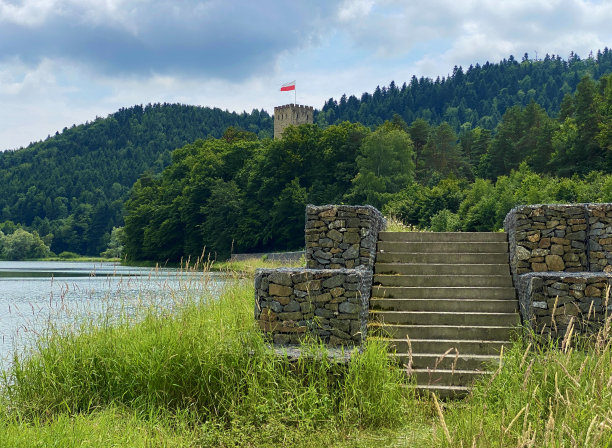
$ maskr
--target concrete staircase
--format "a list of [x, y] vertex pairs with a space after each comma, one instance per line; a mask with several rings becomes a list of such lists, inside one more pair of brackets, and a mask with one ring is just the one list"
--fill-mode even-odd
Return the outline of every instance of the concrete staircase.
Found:
[[510, 272], [507, 233], [442, 233], [420, 232], [380, 232], [374, 275], [374, 284], [370, 301], [370, 333], [389, 340], [395, 351], [393, 355], [415, 375], [419, 389], [435, 391], [441, 396], [465, 395], [476, 379], [488, 374], [494, 363], [498, 361], [501, 347], [508, 344], [511, 334], [520, 321], [517, 299]]

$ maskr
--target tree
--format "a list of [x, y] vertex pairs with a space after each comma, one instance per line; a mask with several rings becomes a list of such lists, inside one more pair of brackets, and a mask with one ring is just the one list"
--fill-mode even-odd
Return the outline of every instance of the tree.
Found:
[[396, 129], [391, 125], [382, 125], [374, 132], [364, 139], [357, 158], [358, 174], [353, 180], [353, 188], [349, 196], [350, 200], [354, 202], [364, 202], [380, 209], [388, 199], [388, 194], [396, 193], [411, 183], [414, 179], [414, 149], [412, 141], [406, 132]]
[[50, 255], [50, 250], [39, 236], [37, 232], [30, 233], [23, 229], [18, 229], [10, 235], [5, 235], [0, 232], [0, 256], [5, 259], [14, 260], [33, 259], [46, 257]]
[[106, 250], [99, 255], [106, 258], [119, 258], [122, 256], [124, 247], [123, 246], [123, 242], [125, 238], [125, 233], [123, 227], [113, 227], [111, 232], [110, 241]]

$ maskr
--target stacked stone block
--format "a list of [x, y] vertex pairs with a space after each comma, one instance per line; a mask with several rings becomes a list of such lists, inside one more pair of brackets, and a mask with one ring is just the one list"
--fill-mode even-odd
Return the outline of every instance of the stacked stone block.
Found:
[[255, 280], [256, 298], [255, 317], [260, 327], [271, 339], [275, 344], [297, 344], [307, 335], [313, 335], [331, 346], [362, 344], [366, 339], [370, 291], [372, 283], [372, 271], [364, 269], [313, 270], [289, 268], [261, 269], [257, 271]]
[[538, 333], [560, 337], [564, 336], [569, 324], [573, 320], [574, 330], [580, 332], [592, 332], [599, 329], [612, 310], [612, 304], [609, 300], [608, 290], [612, 284], [612, 275], [605, 273], [596, 274], [590, 273], [530, 273], [520, 276], [518, 285], [521, 314], [529, 317], [530, 326]]
[[568, 323], [573, 318], [578, 330], [591, 331], [600, 325], [611, 310], [607, 300], [612, 270], [612, 204], [572, 204], [568, 205], [541, 205], [521, 206], [514, 209], [505, 217], [504, 226], [509, 235], [511, 268], [518, 292], [523, 320], [539, 332], [561, 336], [565, 333]]
[[372, 271], [374, 265], [378, 232], [384, 228], [385, 222], [381, 213], [372, 206], [355, 206], [333, 205], [318, 206], [308, 205], [306, 209], [306, 263], [308, 268], [319, 269], [334, 269], [363, 267]]
[[588, 239], [588, 243], [590, 271], [594, 272], [598, 271], [602, 271], [607, 273], [612, 272], [612, 204], [587, 204], [589, 220]]
[[504, 225], [509, 234], [511, 265], [513, 273], [518, 275], [530, 272], [565, 271], [570, 272], [577, 272], [588, 271], [587, 249], [586, 245], [587, 227], [586, 211], [583, 205], [537, 205], [518, 207], [511, 211], [506, 218]]

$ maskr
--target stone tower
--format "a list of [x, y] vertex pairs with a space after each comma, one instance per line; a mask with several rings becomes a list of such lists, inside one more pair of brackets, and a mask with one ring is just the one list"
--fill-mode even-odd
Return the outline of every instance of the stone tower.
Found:
[[314, 110], [312, 106], [307, 106], [292, 104], [281, 106], [274, 107], [274, 139], [278, 139], [282, 138], [282, 134], [286, 127], [290, 125], [309, 124], [313, 124], [313, 116]]

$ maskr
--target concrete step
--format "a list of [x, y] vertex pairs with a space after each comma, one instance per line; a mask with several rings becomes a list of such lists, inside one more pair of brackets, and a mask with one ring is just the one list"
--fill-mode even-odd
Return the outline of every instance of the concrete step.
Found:
[[416, 253], [422, 253], [426, 252], [431, 253], [508, 253], [508, 243], [504, 242], [488, 242], [482, 243], [460, 242], [447, 243], [431, 242], [407, 242], [385, 241], [379, 241], [377, 247], [378, 252], [393, 252]]
[[418, 385], [416, 389], [418, 393], [422, 395], [435, 394], [438, 398], [443, 400], [452, 399], [460, 399], [466, 397], [469, 393], [472, 387], [464, 386], [448, 386], [442, 385], [436, 384], [438, 385]]
[[[433, 339], [438, 338], [442, 340], [484, 340], [507, 341], [519, 330], [514, 326], [492, 326], [494, 325], [480, 326], [444, 325], [408, 325], [404, 324], [392, 325], [381, 325], [380, 323], [371, 321], [368, 325], [369, 334], [373, 336], [381, 336], [393, 339], [405, 339], [407, 335], [412, 339]], [[444, 353], [449, 346], [440, 351], [437, 350], [432, 353]], [[421, 351], [424, 353], [428, 351]]]
[[491, 286], [500, 287], [498, 286], [513, 287], [511, 275], [461, 275], [457, 273], [456, 274], [440, 275], [396, 275], [376, 274], [373, 280], [374, 284], [385, 286], [410, 286], [415, 287], [419, 286], [426, 287], [454, 287], [465, 286], [476, 287]]
[[[438, 353], [442, 354], [451, 348], [455, 354], [455, 349], [461, 355], [499, 355], [501, 351], [502, 346], [510, 346], [510, 341], [484, 340], [457, 340], [435, 339], [410, 339], [410, 345], [413, 354], [424, 353]], [[392, 349], [399, 353], [407, 353], [409, 352], [407, 339], [390, 339], [388, 341]]]
[[475, 370], [488, 371], [496, 368], [499, 362], [499, 355], [493, 355], [456, 354], [454, 350], [446, 354], [422, 353], [413, 353], [410, 355], [407, 353], [393, 353], [391, 356], [403, 366], [407, 366], [411, 360], [413, 369], [446, 369]]
[[452, 264], [440, 263], [436, 264], [412, 263], [382, 263], [377, 261], [375, 265], [375, 274], [379, 274], [420, 275], [510, 275], [508, 260], [504, 263], [496, 264]]
[[413, 369], [412, 374], [416, 376], [416, 381], [419, 386], [430, 385], [459, 386], [471, 386], [475, 382], [490, 375], [490, 372], [470, 370], [445, 370]]
[[370, 298], [370, 309], [376, 310], [399, 311], [436, 311], [459, 312], [489, 312], [512, 313], [518, 312], [518, 302], [510, 300], [493, 300], [471, 299], [438, 299], [434, 300], [426, 299], [403, 299], [381, 298]]
[[431, 264], [509, 264], [509, 257], [508, 253], [435, 253], [431, 252], [411, 253], [407, 253], [396, 251], [386, 251], [384, 252], [378, 252], [376, 256], [376, 263], [408, 263]]
[[388, 232], [384, 231], [379, 233], [379, 240], [384, 241], [428, 242], [508, 242], [508, 235], [504, 232]]
[[442, 299], [499, 299], [516, 300], [516, 293], [514, 287], [419, 287], [379, 286], [373, 286], [371, 296], [374, 298], [387, 298]]
[[417, 325], [421, 324], [436, 325], [461, 325], [465, 326], [469, 325], [476, 326], [482, 325], [507, 326], [517, 325], [521, 322], [518, 313], [501, 313], [447, 312], [415, 311], [384, 311], [370, 310], [370, 320], [388, 324]]

